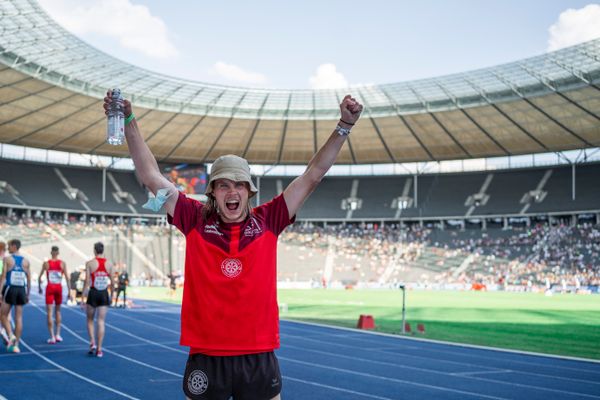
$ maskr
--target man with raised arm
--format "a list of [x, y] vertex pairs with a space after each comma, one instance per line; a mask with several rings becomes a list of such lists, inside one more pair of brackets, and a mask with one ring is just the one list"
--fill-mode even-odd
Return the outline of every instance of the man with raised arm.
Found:
[[[163, 206], [170, 223], [176, 226], [186, 237], [185, 281], [181, 315], [181, 344], [190, 348], [183, 381], [183, 390], [188, 399], [280, 399], [281, 376], [274, 350], [279, 348], [279, 323], [276, 286], [277, 278], [276, 264], [278, 235], [293, 221], [301, 206], [318, 185], [335, 160], [353, 126], [359, 118], [363, 107], [348, 94], [340, 105], [340, 120], [327, 141], [312, 158], [303, 174], [295, 179], [282, 193], [266, 204], [251, 209], [250, 200], [257, 192], [246, 160], [234, 155], [222, 155], [213, 163], [206, 194], [208, 198], [206, 205], [188, 198], [162, 175], [154, 157], [143, 139], [129, 101], [124, 100], [124, 113], [126, 118], [125, 135], [137, 174], [143, 183], [156, 197], [144, 205], [157, 211]], [[111, 103], [110, 91], [104, 101], [105, 113]]]
[[47, 340], [47, 344], [54, 344], [62, 342], [61, 331], [61, 323], [62, 319], [61, 312], [63, 285], [62, 287], [62, 280], [64, 275], [67, 285], [67, 292], [70, 300], [70, 291], [69, 276], [67, 270], [66, 263], [58, 258], [59, 252], [58, 246], [51, 246], [51, 258], [43, 263], [41, 272], [38, 278], [38, 282], [39, 294], [44, 293], [41, 284], [43, 274], [46, 275], [47, 284], [45, 293], [47, 317], [47, 324], [50, 336]]

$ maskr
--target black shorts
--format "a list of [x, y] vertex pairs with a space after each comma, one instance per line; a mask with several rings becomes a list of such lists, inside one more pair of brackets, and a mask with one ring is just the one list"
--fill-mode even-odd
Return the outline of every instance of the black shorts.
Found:
[[110, 306], [110, 301], [109, 297], [108, 290], [98, 290], [94, 288], [90, 288], [88, 295], [86, 304], [87, 304], [95, 308], [102, 306]]
[[195, 400], [228, 400], [232, 395], [235, 400], [270, 400], [281, 392], [282, 380], [278, 362], [274, 352], [263, 353], [235, 356], [207, 356], [203, 354], [194, 354], [189, 356], [186, 364], [186, 368], [183, 380], [183, 391], [188, 398]]
[[5, 285], [2, 290], [3, 301], [11, 305], [25, 305], [27, 302], [26, 289], [22, 286], [11, 286]]

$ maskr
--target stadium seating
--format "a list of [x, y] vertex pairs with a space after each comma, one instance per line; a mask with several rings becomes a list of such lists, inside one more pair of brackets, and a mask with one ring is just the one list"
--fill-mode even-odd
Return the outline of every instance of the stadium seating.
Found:
[[[583, 164], [576, 167], [576, 198], [572, 199], [572, 171], [570, 166], [447, 174], [421, 175], [417, 178], [418, 197], [414, 195], [414, 176], [396, 176], [326, 177], [318, 188], [306, 202], [298, 215], [298, 220], [341, 221], [350, 216], [350, 220], [367, 220], [431, 219], [444, 218], [459, 219], [496, 216], [560, 213], [600, 212], [600, 186], [597, 181], [600, 171], [600, 164]], [[0, 203], [5, 207], [20, 207], [54, 209], [63, 211], [114, 214], [151, 214], [140, 206], [147, 201], [147, 193], [131, 171], [107, 170], [105, 201], [102, 201], [102, 169], [0, 160]], [[292, 181], [292, 177], [268, 177], [260, 177], [260, 204], [269, 201]], [[361, 201], [361, 206], [350, 213], [342, 207], [342, 202], [351, 196], [353, 186], [356, 190], [355, 197]], [[541, 191], [546, 192], [540, 203], [530, 199], [529, 204], [522, 202], [525, 195], [542, 184]], [[475, 207], [466, 204], [469, 197], [479, 193], [482, 189], [488, 200]], [[412, 204], [399, 212], [394, 200], [404, 195], [412, 199]], [[70, 187], [79, 190], [84, 199], [71, 199], [64, 191]], [[5, 182], [17, 191], [18, 195], [11, 194], [10, 190], [3, 190], [1, 182]], [[126, 193], [130, 202], [116, 196], [116, 192]]]

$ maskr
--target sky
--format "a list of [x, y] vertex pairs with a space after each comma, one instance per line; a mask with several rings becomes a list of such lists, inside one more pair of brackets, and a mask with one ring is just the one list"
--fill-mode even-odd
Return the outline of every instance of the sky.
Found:
[[182, 0], [39, 0], [43, 8], [63, 26], [91, 45], [126, 62], [167, 75], [203, 82], [233, 86], [290, 89], [320, 89], [395, 82], [433, 77], [501, 64], [536, 55], [600, 37], [600, 4], [589, 1], [537, 0], [512, 0], [494, 1], [472, 0], [370, 1], [306, 0], [295, 2], [276, 0], [234, 1]]

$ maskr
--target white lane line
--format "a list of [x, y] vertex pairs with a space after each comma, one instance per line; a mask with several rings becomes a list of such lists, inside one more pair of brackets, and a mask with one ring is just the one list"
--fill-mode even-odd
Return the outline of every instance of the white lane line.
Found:
[[[113, 325], [109, 323], [105, 322], [106, 327], [110, 327], [110, 328], [126, 335], [140, 341], [159, 347], [172, 351], [181, 353], [189, 356], [189, 352], [188, 352], [161, 344], [157, 342], [149, 340], [139, 336], [126, 331]], [[74, 310], [70, 310], [78, 314], [85, 316], [85, 313]]]
[[290, 362], [317, 368], [327, 369], [348, 374], [361, 376], [369, 378], [414, 386], [448, 392], [461, 394], [467, 396], [491, 399], [506, 399], [506, 398], [481, 394], [455, 389], [420, 383], [395, 378], [385, 377], [377, 375], [340, 368], [318, 364], [309, 362], [301, 361], [286, 357], [278, 356], [279, 360], [284, 360]]
[[[477, 381], [492, 382], [498, 385], [512, 386], [543, 391], [555, 393], [559, 393], [585, 397], [595, 399], [600, 399], [600, 396], [585, 393], [549, 388], [541, 386], [529, 385], [520, 383], [508, 382], [495, 379], [483, 378], [471, 375], [459, 376], [453, 375], [446, 373], [422, 369], [422, 371], [448, 376], [458, 377]], [[284, 360], [289, 360], [293, 362], [321, 367], [335, 370], [348, 371], [348, 373], [376, 377], [376, 378], [395, 381], [397, 378], [388, 378], [351, 370], [311, 363], [304, 361], [294, 360], [290, 358], [280, 356], [277, 358]], [[354, 357], [331, 354], [335, 357], [349, 358], [351, 359]], [[365, 361], [373, 363], [376, 361], [364, 359], [358, 359], [358, 361]], [[428, 386], [429, 385], [411, 382], [411, 384]], [[302, 350], [311, 352], [314, 350], [304, 349]], [[453, 391], [455, 389], [444, 389]], [[409, 369], [418, 369], [413, 367], [412, 367]], [[400, 382], [405, 382], [401, 380], [397, 380]], [[468, 394], [471, 392], [464, 392]], [[471, 395], [475, 395], [472, 392]], [[482, 395], [477, 395], [480, 396], [486, 396]]]
[[135, 318], [127, 316], [117, 313], [111, 313], [111, 316], [116, 316], [130, 320], [146, 325], [154, 327], [154, 328], [162, 330], [167, 332], [172, 333], [179, 335], [181, 331], [178, 331], [171, 329], [158, 325], [144, 321], [138, 318]]
[[30, 373], [43, 373], [56, 372], [60, 372], [62, 373], [63, 371], [59, 369], [29, 369], [25, 370], [12, 370], [0, 371], [0, 374], [11, 374]]
[[160, 310], [150, 310], [144, 309], [146, 310], [127, 309], [128, 314], [129, 313], [136, 314], [140, 314], [142, 315], [146, 314], [150, 315], [155, 318], [162, 319], [167, 320], [165, 321], [175, 322], [179, 324], [181, 322], [180, 318], [174, 319], [176, 318], [170, 318], [162, 314], [171, 315], [175, 315], [179, 316], [181, 314], [177, 313], [163, 312]]
[[[280, 319], [285, 322], [293, 324], [320, 327], [320, 328], [346, 331], [354, 333], [356, 335], [370, 335], [394, 339], [400, 342], [404, 340], [445, 345], [445, 346], [466, 348], [490, 351], [503, 353], [532, 356], [549, 359], [554, 359], [600, 364], [600, 360], [579, 357], [555, 355], [549, 354], [525, 351], [461, 343], [422, 338], [407, 336], [401, 336], [387, 333], [364, 330], [359, 331], [355, 328], [351, 328], [328, 325], [311, 322], [299, 321], [287, 319]], [[428, 351], [467, 356], [467, 355], [462, 353], [445, 351], [434, 349], [421, 349]], [[526, 361], [513, 361], [519, 363], [537, 366], [548, 366], [547, 364], [524, 362]], [[555, 368], [561, 368], [581, 372], [582, 368], [576, 368], [553, 366]], [[493, 360], [498, 360], [494, 357], [490, 357], [473, 355], [468, 355], [470, 357], [474, 357]], [[600, 371], [584, 369], [584, 371], [593, 373], [600, 374]], [[330, 335], [335, 335], [330, 333], [324, 333]], [[289, 324], [285, 327], [292, 327]], [[303, 330], [302, 328], [294, 328], [296, 329]]]
[[[508, 359], [501, 360], [508, 363], [538, 367], [544, 367], [552, 369], [558, 369], [595, 374], [600, 374], [600, 371], [594, 371], [585, 369], [568, 367]], [[402, 353], [402, 357], [419, 359], [433, 361], [437, 363], [442, 363], [485, 368], [490, 368], [489, 366], [458, 361], [447, 360], [425, 356], [418, 356], [410, 354]], [[423, 349], [424, 352], [430, 352], [447, 354], [461, 357], [481, 359], [485, 361], [490, 361], [499, 362], [497, 358], [473, 355], [454, 351], [447, 351], [436, 349]], [[515, 373], [545, 377], [549, 377], [576, 382], [584, 382], [594, 384], [597, 382], [583, 379], [562, 377], [558, 375], [543, 374], [539, 374], [513, 369]], [[323, 344], [329, 344], [335, 346], [341, 346], [351, 348], [355, 348], [359, 345], [341, 344], [341, 343], [312, 339], [305, 336], [300, 336], [288, 333], [282, 333], [282, 336], [288, 336], [316, 342]], [[398, 356], [401, 353], [382, 350], [371, 350], [380, 353], [394, 355]], [[290, 327], [301, 332], [307, 332], [302, 328]], [[334, 336], [333, 334], [323, 333], [323, 336]], [[366, 342], [356, 337], [355, 341], [362, 342]], [[404, 351], [404, 346], [397, 348]], [[365, 341], [371, 343], [375, 343], [372, 341]], [[587, 360], [576, 360], [580, 362]], [[451, 343], [441, 343], [445, 345]], [[291, 328], [287, 325], [286, 328]], [[363, 332], [356, 332], [358, 334]]]
[[[590, 385], [600, 385], [600, 382], [598, 382], [582, 379], [565, 377], [524, 371], [510, 370], [503, 368], [497, 368], [474, 364], [470, 364], [459, 362], [444, 360], [438, 360], [438, 363], [452, 364], [456, 364], [463, 367], [465, 366], [488, 369], [490, 373], [499, 372], [499, 371], [508, 372], [518, 375], [536, 376], [541, 378], [583, 383]], [[296, 348], [304, 351], [308, 351], [320, 353], [337, 357], [355, 359], [359, 361], [375, 363], [375, 364], [392, 365], [402, 368], [428, 372], [433, 374], [437, 374], [454, 376], [458, 376], [460, 373], [454, 372], [452, 373], [420, 368], [418, 367], [399, 365], [387, 362], [361, 358], [354, 356], [348, 356], [341, 354], [318, 350], [313, 349], [299, 348], [292, 345], [286, 344], [285, 348]], [[305, 337], [288, 334], [284, 336], [291, 336], [292, 338], [312, 342], [356, 350], [356, 346], [331, 342], [326, 342]], [[428, 357], [423, 357], [406, 354], [401, 354], [405, 358], [411, 358], [422, 359], [430, 362], [432, 359]], [[389, 352], [381, 350], [370, 350], [379, 353], [391, 354]], [[506, 383], [508, 382], [495, 380], [493, 382], [499, 382]], [[467, 378], [470, 376], [466, 375], [463, 377]], [[392, 353], [398, 355], [401, 353]], [[473, 379], [479, 379], [474, 376]]]
[[[183, 375], [146, 363], [129, 357], [121, 354], [117, 352], [109, 350], [107, 347], [102, 350], [107, 353], [139, 365], [170, 375], [175, 376], [179, 378], [183, 378]], [[87, 341], [63, 324], [63, 328], [69, 332], [74, 336], [85, 343], [87, 343]]]
[[474, 375], [489, 374], [506, 373], [510, 373], [514, 372], [514, 371], [506, 369], [503, 370], [485, 371], [460, 372], [454, 373], [450, 373], [450, 375], [455, 376], [464, 376], [466, 377]]
[[[304, 347], [300, 347], [288, 344], [284, 347], [301, 351], [314, 353], [334, 357], [346, 359], [385, 366], [389, 366], [401, 369], [405, 369], [415, 371], [417, 371], [446, 376], [452, 376], [456, 374], [450, 373], [442, 371], [425, 368], [404, 365], [396, 363], [376, 360], [365, 358], [324, 351], [312, 349]], [[498, 372], [496, 371], [490, 371], [493, 372]]]
[[[183, 378], [183, 375], [151, 365], [135, 359], [126, 356], [118, 353], [107, 348], [102, 349], [107, 353], [126, 360], [133, 363], [167, 374], [178, 377]], [[86, 344], [89, 342], [63, 323], [62, 328], [81, 341]], [[44, 311], [38, 306], [34, 304], [34, 307], [44, 314]]]
[[[41, 354], [65, 353], [70, 352], [77, 351], [88, 352], [87, 342], [86, 341], [86, 345], [78, 345], [74, 346], [72, 345], [67, 348], [63, 348], [63, 346], [59, 344], [60, 348], [57, 348], [49, 350], [37, 350]], [[142, 343], [138, 343], [136, 344], [114, 345], [110, 345], [110, 349], [114, 351], [117, 348], [142, 347], [146, 345]], [[0, 357], [5, 357], [30, 356], [35, 354], [27, 352], [23, 352], [18, 354], [0, 354]], [[177, 345], [180, 343], [177, 341], [173, 341], [171, 342], [161, 342], [162, 344], [167, 345]]]
[[39, 353], [25, 342], [26, 341], [21, 340], [21, 344], [31, 352], [40, 358], [48, 363], [69, 374], [77, 378], [93, 385], [101, 388], [116, 394], [122, 397], [134, 400], [141, 400], [123, 392], [113, 389], [100, 383], [94, 381], [71, 370], [51, 360], [43, 355]]
[[390, 398], [365, 393], [351, 390], [319, 383], [311, 381], [308, 381], [291, 377], [286, 375], [287, 376], [283, 376], [283, 379], [297, 382], [305, 384], [319, 387], [341, 392], [360, 396], [370, 398], [384, 400], [395, 400]]
[[[286, 334], [282, 334], [282, 336], [292, 337], [290, 338], [297, 339], [312, 342], [324, 345], [333, 346], [351, 349], [356, 350], [358, 346], [357, 345], [345, 344], [334, 342], [327, 341], [320, 339], [307, 338], [306, 336], [292, 335], [288, 333]], [[387, 351], [383, 350], [370, 350], [370, 351], [387, 354], [391, 354], [405, 358], [410, 358], [429, 361], [433, 361], [431, 357], [418, 356], [397, 352], [391, 353]], [[491, 368], [480, 365], [447, 360], [435, 360], [436, 363], [442, 363], [463, 366], [477, 367], [484, 368]]]

